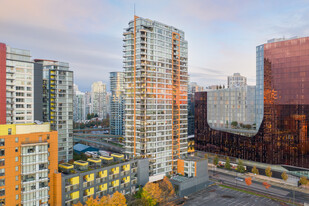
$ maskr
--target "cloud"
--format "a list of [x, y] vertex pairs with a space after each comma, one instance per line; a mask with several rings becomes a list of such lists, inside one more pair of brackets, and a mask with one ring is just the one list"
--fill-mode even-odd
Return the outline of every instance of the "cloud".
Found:
[[196, 0], [192, 1], [182, 0], [159, 0], [155, 1], [135, 0], [122, 1], [116, 0], [29, 0], [25, 1], [13, 0], [0, 0], [0, 41], [8, 44], [13, 47], [31, 50], [33, 58], [43, 58], [69, 62], [75, 76], [75, 81], [82, 91], [89, 90], [92, 82], [101, 80], [108, 84], [110, 71], [122, 71], [122, 36], [123, 28], [127, 27], [128, 22], [133, 19], [133, 4], [136, 3], [136, 11], [137, 15], [159, 21], [178, 28], [184, 30], [189, 47], [189, 66], [190, 80], [205, 86], [213, 84], [221, 84], [226, 83], [226, 76], [236, 72], [248, 77], [248, 82], [255, 83], [255, 47], [274, 37], [307, 36], [309, 32], [309, 7], [308, 2], [299, 0], [295, 1], [281, 0], [265, 1], [229, 0]]

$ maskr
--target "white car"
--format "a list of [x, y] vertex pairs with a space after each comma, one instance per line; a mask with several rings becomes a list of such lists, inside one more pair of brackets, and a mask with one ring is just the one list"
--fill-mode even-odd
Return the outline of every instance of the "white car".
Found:
[[239, 177], [234, 178], [238, 181], [244, 182], [243, 181], [245, 180]]

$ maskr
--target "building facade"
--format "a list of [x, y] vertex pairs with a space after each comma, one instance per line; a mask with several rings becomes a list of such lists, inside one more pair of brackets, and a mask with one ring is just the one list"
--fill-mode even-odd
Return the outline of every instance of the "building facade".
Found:
[[77, 84], [76, 86], [74, 83], [74, 98], [73, 102], [74, 102], [73, 116], [73, 120], [77, 122], [78, 121], [82, 121], [86, 119], [86, 115], [85, 98], [85, 93], [78, 90]]
[[[11, 48], [11, 47], [0, 42], [0, 53], [1, 59], [0, 64], [1, 80], [1, 91], [0, 110], [1, 114], [0, 121], [3, 124], [7, 123], [7, 124], [30, 123], [34, 121], [36, 116], [36, 120], [41, 120], [39, 115], [42, 108], [41, 92], [40, 83], [43, 78], [35, 79], [35, 77], [42, 73], [42, 68], [36, 66], [31, 59], [30, 51], [21, 49]], [[33, 110], [36, 105], [37, 110]], [[36, 98], [34, 98], [36, 92]]]
[[240, 73], [235, 73], [231, 76], [228, 76], [227, 78], [227, 82], [228, 88], [242, 87], [247, 85], [247, 78], [243, 76], [240, 75]]
[[[76, 171], [75, 173], [63, 173], [62, 180], [62, 201], [62, 206], [70, 206], [80, 202], [85, 203], [89, 197], [100, 198], [103, 196], [111, 195], [115, 192], [118, 191], [125, 195], [135, 193], [138, 189], [140, 185], [145, 185], [149, 180], [149, 163], [148, 159], [131, 160], [121, 163], [101, 166], [101, 159], [98, 160], [89, 157], [88, 162], [84, 161], [75, 161], [74, 166], [69, 164], [59, 165], [63, 170]], [[93, 163], [98, 161], [99, 166], [90, 168], [89, 164]], [[88, 168], [85, 172], [82, 170]]]
[[110, 134], [115, 135], [124, 135], [124, 72], [110, 72], [110, 88], [111, 92], [110, 103], [111, 110], [110, 111]]
[[105, 119], [107, 114], [107, 107], [106, 94], [107, 96], [106, 90], [106, 86], [103, 82], [99, 81], [98, 82], [94, 82], [91, 87], [91, 99], [92, 113], [97, 114], [99, 118], [101, 118]]
[[58, 140], [56, 131], [51, 131], [49, 122], [42, 124], [12, 124], [0, 125], [0, 205], [22, 205], [27, 206], [52, 205], [54, 206], [61, 205], [61, 174], [57, 172], [58, 164], [57, 142]]
[[309, 118], [309, 80], [308, 76], [309, 72], [309, 37], [305, 37], [280, 41], [273, 41], [256, 47], [257, 60], [256, 95], [256, 124], [257, 128], [256, 132], [253, 136], [233, 134], [233, 133], [212, 129], [207, 121], [208, 111], [208, 92], [201, 92], [196, 94], [195, 114], [195, 148], [199, 150], [210, 152], [263, 163], [280, 165], [292, 172], [300, 171], [309, 178], [309, 143], [307, 130]]
[[85, 92], [85, 120], [87, 117], [87, 115], [92, 113], [91, 98], [91, 92]]
[[187, 60], [188, 54], [187, 47], [187, 43], [184, 32], [174, 27], [163, 24], [159, 22], [135, 16], [133, 20], [129, 22], [129, 27], [125, 29], [124, 38], [124, 49], [125, 89], [125, 147], [126, 153], [130, 156], [146, 156], [152, 158], [151, 165], [151, 174], [150, 181], [161, 179], [167, 173], [171, 173], [176, 171], [177, 163], [177, 158], [186, 153], [188, 145], [187, 140], [187, 107], [188, 75]]
[[188, 87], [188, 135], [194, 135], [194, 96], [195, 92], [200, 92], [204, 90], [205, 89], [201, 86], [200, 86], [195, 82], [191, 82]]
[[43, 122], [51, 122], [51, 129], [58, 131], [58, 161], [68, 161], [73, 159], [73, 71], [69, 70], [69, 64], [52, 60], [46, 60], [36, 59], [35, 62], [43, 66]]
[[235, 133], [246, 133], [247, 136], [249, 133], [256, 134], [256, 129], [255, 103], [255, 96], [256, 86], [244, 86], [242, 87], [231, 87], [226, 89], [210, 90], [207, 93], [207, 121], [210, 127], [214, 129], [218, 129]]

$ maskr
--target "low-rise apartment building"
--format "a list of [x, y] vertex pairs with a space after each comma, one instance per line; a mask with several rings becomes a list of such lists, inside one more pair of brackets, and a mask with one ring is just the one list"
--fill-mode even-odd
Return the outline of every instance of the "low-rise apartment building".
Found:
[[62, 171], [62, 205], [69, 206], [73, 205], [79, 202], [84, 203], [91, 197], [95, 198], [113, 194], [114, 192], [118, 191], [124, 194], [129, 194], [134, 192], [138, 189], [139, 185], [145, 185], [149, 180], [149, 163], [148, 159], [135, 159], [124, 161], [117, 159], [120, 154], [109, 157], [114, 161], [107, 163], [104, 158], [90, 158], [86, 161], [79, 160], [75, 161], [73, 165], [68, 163], [60, 164], [58, 169]]

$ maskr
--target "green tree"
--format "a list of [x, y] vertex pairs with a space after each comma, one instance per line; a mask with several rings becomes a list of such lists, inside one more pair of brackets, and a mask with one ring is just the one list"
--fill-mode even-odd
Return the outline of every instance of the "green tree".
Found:
[[238, 163], [236, 170], [241, 173], [244, 173], [245, 171], [245, 169], [244, 164], [242, 160], [239, 160]]
[[237, 127], [238, 123], [237, 121], [232, 121], [231, 124], [233, 127]]
[[301, 185], [305, 185], [309, 182], [308, 181], [307, 177], [303, 176], [299, 179], [301, 180], [299, 181]]
[[272, 174], [271, 167], [267, 167], [265, 170], [265, 172], [266, 176], [271, 177], [272, 177]]
[[257, 166], [254, 166], [251, 171], [253, 172], [251, 173], [258, 174], [259, 174], [259, 170], [255, 167]]
[[227, 157], [225, 165], [225, 168], [230, 170], [231, 168], [231, 166], [229, 157]]
[[213, 163], [216, 167], [218, 165], [219, 159], [217, 155], [216, 155], [213, 160]]
[[282, 179], [285, 181], [287, 181], [288, 177], [287, 173], [284, 171], [281, 175]]

